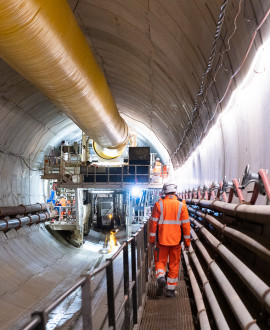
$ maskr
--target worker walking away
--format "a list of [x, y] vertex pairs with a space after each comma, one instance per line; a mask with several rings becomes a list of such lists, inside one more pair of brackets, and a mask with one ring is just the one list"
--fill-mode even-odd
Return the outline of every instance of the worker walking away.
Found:
[[150, 220], [150, 236], [149, 240], [152, 245], [156, 244], [154, 252], [156, 277], [158, 284], [158, 289], [156, 294], [160, 297], [163, 293], [163, 289], [166, 284], [165, 278], [167, 261], [169, 256], [169, 270], [167, 278], [167, 288], [166, 297], [173, 297], [175, 294], [175, 289], [177, 285], [181, 252], [181, 247], [180, 243], [181, 239], [181, 228], [182, 226], [184, 237], [184, 242], [186, 250], [190, 245], [190, 222], [186, 204], [180, 202], [175, 195], [177, 187], [174, 183], [169, 182], [163, 185], [164, 198], [155, 203]]

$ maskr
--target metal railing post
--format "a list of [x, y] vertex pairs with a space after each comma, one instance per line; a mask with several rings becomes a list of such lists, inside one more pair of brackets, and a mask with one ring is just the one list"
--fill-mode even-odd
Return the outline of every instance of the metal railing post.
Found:
[[141, 232], [139, 232], [139, 234], [137, 236], [137, 266], [138, 276], [137, 280], [138, 296], [138, 307], [142, 306], [142, 273], [141, 256], [141, 249], [142, 245], [141, 240]]
[[133, 310], [133, 323], [136, 324], [138, 323], [138, 312], [137, 293], [137, 288], [136, 263], [136, 250], [135, 246], [136, 242], [135, 243], [135, 238], [133, 235], [133, 239], [131, 242], [131, 249], [132, 267], [132, 281], [134, 281], [134, 285], [132, 291]]
[[144, 234], [144, 243], [145, 259], [145, 281], [147, 284], [148, 280], [149, 264], [148, 260], [149, 256], [148, 244], [147, 229], [147, 223], [144, 224], [144, 230], [143, 228]]
[[109, 327], [113, 327], [114, 330], [116, 325], [115, 322], [115, 308], [114, 289], [114, 284], [113, 265], [113, 260], [111, 259], [107, 259], [105, 260], [110, 262], [108, 266], [106, 268], [107, 288], [107, 297], [108, 309]]
[[123, 250], [123, 259], [124, 279], [124, 295], [127, 296], [127, 300], [125, 306], [125, 328], [126, 330], [130, 329], [130, 306], [129, 287], [129, 266], [128, 247], [128, 243], [126, 242], [124, 243], [126, 244]]
[[48, 314], [43, 311], [36, 311], [31, 314], [32, 317], [37, 316], [39, 316], [40, 320], [40, 322], [35, 328], [35, 330], [46, 330], [46, 326], [48, 319]]
[[82, 290], [82, 308], [83, 326], [83, 330], [91, 330], [93, 329], [92, 320], [92, 306], [91, 287], [91, 276], [87, 274], [85, 283], [83, 284], [81, 288]]
[[[145, 283], [148, 282], [148, 277], [145, 282], [146, 270], [150, 269], [144, 265], [146, 261], [149, 266], [149, 259], [148, 262], [144, 251], [148, 251], [148, 256], [150, 256], [151, 248], [146, 249], [148, 233], [148, 223], [145, 223], [144, 228], [141, 228], [139, 232], [134, 235], [127, 241], [123, 245], [115, 254], [100, 266], [89, 274], [83, 277], [56, 299], [42, 311], [37, 311], [33, 313], [30, 321], [22, 329], [28, 329], [45, 330], [49, 315], [55, 308], [76, 290], [81, 288], [82, 304], [81, 309], [83, 325], [83, 330], [92, 330], [95, 317], [92, 313], [92, 301], [93, 297], [91, 291], [91, 278], [102, 271], [106, 269], [107, 291], [107, 310], [104, 314], [104, 318], [101, 323], [104, 325], [108, 316], [108, 329], [116, 330], [116, 325], [121, 318], [121, 329], [130, 330], [139, 321], [138, 308], [138, 301], [142, 302], [142, 297], [138, 297], [138, 290], [142, 295], [142, 288], [144, 287], [144, 293], [146, 288]], [[116, 315], [115, 295], [113, 265], [113, 261], [121, 252], [123, 250], [123, 261], [124, 281], [121, 280], [122, 285], [124, 285], [124, 300]], [[131, 282], [130, 281], [130, 266], [132, 271]], [[122, 318], [122, 311], [125, 315], [124, 321]], [[131, 243], [131, 254], [129, 248], [129, 243]], [[136, 265], [138, 259], [138, 271]], [[116, 291], [119, 291], [120, 283]], [[131, 312], [131, 305], [134, 310]], [[132, 303], [131, 301], [132, 294]]]

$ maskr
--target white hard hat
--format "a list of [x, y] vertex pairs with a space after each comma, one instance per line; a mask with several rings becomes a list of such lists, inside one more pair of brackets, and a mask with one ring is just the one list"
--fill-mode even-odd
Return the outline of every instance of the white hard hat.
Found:
[[176, 193], [177, 187], [174, 183], [170, 182], [168, 182], [164, 184], [163, 187], [163, 192], [166, 194], [172, 193]]
[[156, 158], [156, 160], [160, 160], [160, 158]]

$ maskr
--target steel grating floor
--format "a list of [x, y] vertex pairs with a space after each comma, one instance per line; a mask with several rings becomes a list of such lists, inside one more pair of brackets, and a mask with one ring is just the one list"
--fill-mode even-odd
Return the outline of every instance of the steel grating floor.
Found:
[[176, 297], [170, 298], [166, 298], [166, 290], [164, 287], [164, 294], [160, 297], [156, 296], [157, 285], [154, 273], [152, 276], [149, 284], [148, 299], [146, 303], [140, 327], [139, 330], [176, 330], [183, 329], [185, 330], [194, 329], [193, 319], [187, 290], [186, 285], [184, 279], [182, 266], [180, 265], [179, 277], [179, 281], [176, 289], [177, 293]]

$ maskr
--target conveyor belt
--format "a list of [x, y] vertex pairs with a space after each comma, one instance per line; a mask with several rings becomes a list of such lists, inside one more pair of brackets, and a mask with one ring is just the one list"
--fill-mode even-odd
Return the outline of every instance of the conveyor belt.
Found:
[[148, 299], [144, 311], [142, 321], [140, 326], [140, 330], [169, 330], [176, 330], [183, 329], [185, 330], [194, 329], [192, 314], [186, 285], [184, 279], [182, 266], [180, 265], [179, 277], [179, 281], [176, 289], [177, 293], [176, 297], [170, 298], [166, 298], [166, 289], [164, 288], [163, 296], [160, 297], [156, 296], [157, 284], [154, 273], [152, 276], [149, 286]]

